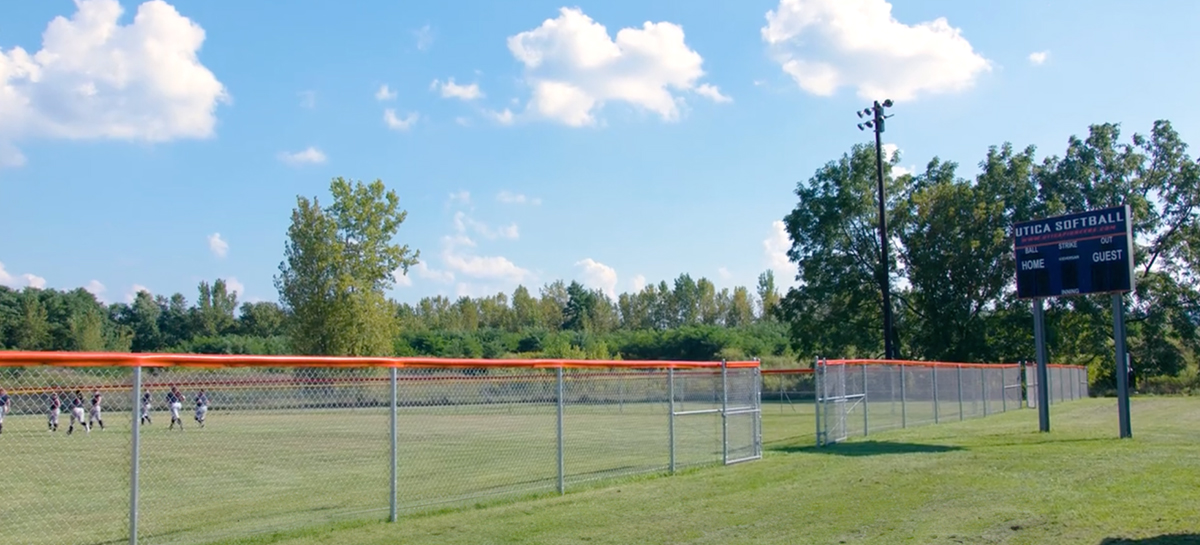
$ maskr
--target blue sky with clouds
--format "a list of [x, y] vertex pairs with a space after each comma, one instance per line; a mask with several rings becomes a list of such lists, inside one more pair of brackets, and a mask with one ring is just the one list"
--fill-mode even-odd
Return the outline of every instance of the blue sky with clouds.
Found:
[[403, 302], [434, 294], [478, 296], [568, 278], [617, 293], [684, 273], [711, 278], [718, 286], [749, 285], [767, 267], [790, 278], [778, 221], [795, 205], [794, 184], [870, 135], [856, 130], [854, 112], [877, 98], [897, 101], [885, 140], [901, 150], [903, 165], [914, 169], [934, 156], [959, 162], [970, 175], [989, 146], [1007, 141], [1061, 155], [1067, 138], [1098, 122], [1121, 122], [1127, 133], [1148, 131], [1154, 119], [1170, 118], [1186, 140], [1196, 141], [1200, 118], [1194, 107], [1200, 3], [1181, 0], [1139, 3], [1109, 1], [999, 2], [828, 0], [524, 2], [356, 2], [39, 0], [0, 3], [0, 285], [90, 289], [108, 302], [124, 301], [137, 287], [194, 298], [198, 280], [231, 277], [245, 300], [275, 300], [273, 283], [296, 195], [327, 197], [329, 178], [380, 179], [398, 192], [409, 215], [398, 239], [421, 251], [422, 263], [399, 282], [392, 296]]

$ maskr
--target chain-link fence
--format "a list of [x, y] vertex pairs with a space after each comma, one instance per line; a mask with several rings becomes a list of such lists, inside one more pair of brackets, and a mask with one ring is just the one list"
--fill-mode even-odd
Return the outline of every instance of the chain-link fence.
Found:
[[22, 543], [184, 543], [291, 528], [350, 518], [379, 518], [541, 492], [562, 493], [575, 484], [618, 476], [672, 471], [681, 467], [749, 460], [761, 457], [760, 378], [757, 362], [716, 363], [317, 358], [0, 352], [0, 401], [9, 401], [0, 429], [0, 542]]
[[[1048, 398], [1051, 405], [1062, 402], [1089, 397], [1087, 367], [1074, 365], [1064, 365], [1048, 364], [1047, 369], [1047, 377], [1049, 381]], [[1036, 368], [1032, 362], [1026, 365], [1027, 402], [1029, 407], [1036, 407], [1039, 398]]]
[[[1024, 364], [974, 364], [856, 360], [818, 360], [814, 374], [818, 393], [816, 401], [817, 443], [823, 445], [882, 430], [959, 420], [1022, 408], [1024, 399], [1036, 399], [1036, 383], [1032, 384], [1029, 395], [1024, 395], [1025, 385], [1036, 373], [1024, 373]], [[1075, 366], [1052, 365], [1049, 370], [1052, 403], [1087, 396], [1086, 369]]]

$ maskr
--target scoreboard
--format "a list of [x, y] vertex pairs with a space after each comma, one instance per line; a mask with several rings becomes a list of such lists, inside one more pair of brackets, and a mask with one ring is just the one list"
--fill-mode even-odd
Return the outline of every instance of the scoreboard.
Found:
[[1013, 228], [1017, 267], [1017, 289], [1019, 298], [1025, 299], [1088, 294], [1128, 292], [1134, 288], [1133, 259], [1133, 245], [1129, 207], [1124, 206], [1018, 223]]

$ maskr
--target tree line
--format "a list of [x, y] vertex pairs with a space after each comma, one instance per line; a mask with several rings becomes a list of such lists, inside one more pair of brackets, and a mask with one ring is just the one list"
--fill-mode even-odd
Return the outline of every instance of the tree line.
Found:
[[[1034, 147], [1015, 149], [1010, 143], [989, 148], [974, 177], [961, 176], [957, 164], [933, 158], [920, 173], [887, 176], [887, 215], [892, 261], [888, 264], [896, 315], [895, 338], [904, 358], [972, 362], [1033, 360], [1034, 352], [1031, 303], [1016, 298], [1015, 282], [1016, 264], [1011, 233], [1013, 222], [1126, 204], [1130, 205], [1135, 238], [1136, 290], [1125, 297], [1128, 347], [1136, 372], [1143, 378], [1189, 376], [1197, 388], [1195, 364], [1200, 341], [1200, 276], [1200, 165], [1186, 154], [1186, 145], [1168, 121], [1157, 121], [1148, 135], [1136, 134], [1124, 141], [1118, 124], [1091, 125], [1086, 138], [1070, 137], [1064, 155], [1038, 158]], [[875, 149], [861, 144], [796, 186], [797, 206], [784, 220], [792, 240], [789, 256], [797, 266], [800, 287], [787, 292], [780, 306], [797, 353], [873, 357], [881, 354], [883, 342], [875, 180]], [[1058, 297], [1047, 301], [1048, 346], [1052, 361], [1088, 365], [1094, 385], [1111, 386], [1115, 367], [1110, 296]], [[887, 169], [894, 173], [899, 156], [889, 158]]]
[[[774, 365], [794, 365], [819, 357], [881, 357], [883, 347], [874, 147], [859, 144], [796, 186], [797, 206], [784, 218], [798, 285], [781, 295], [770, 270], [761, 275], [756, 288], [717, 289], [711, 281], [686, 274], [614, 298], [576, 282], [553, 281], [534, 292], [524, 286], [483, 298], [430, 296], [411, 305], [387, 297], [397, 275], [419, 262], [420, 252], [395, 242], [406, 216], [397, 195], [380, 181], [365, 183], [336, 178], [330, 184], [331, 204], [298, 196], [275, 284], [280, 302], [239, 303], [222, 280], [200, 284], [196, 301], [141, 292], [128, 304], [102, 305], [89, 292], [0, 288], [0, 347], [11, 349], [168, 351], [245, 354], [378, 355], [469, 357], [561, 357], [651, 359], [702, 359], [758, 357]], [[1157, 121], [1149, 134], [1123, 140], [1118, 124], [1091, 125], [1086, 138], [1070, 137], [1064, 155], [1039, 158], [1034, 147], [1019, 149], [1007, 143], [989, 148], [973, 176], [961, 176], [958, 164], [933, 158], [921, 172], [900, 174], [898, 153], [888, 159], [886, 180], [891, 262], [887, 264], [896, 308], [895, 340], [904, 358], [964, 362], [1007, 362], [1033, 359], [1031, 305], [1016, 298], [1011, 226], [1018, 221], [1125, 204], [1131, 207], [1135, 236], [1136, 290], [1126, 297], [1129, 351], [1139, 376], [1190, 381], [1200, 388], [1195, 365], [1200, 336], [1200, 167], [1169, 122]], [[1050, 299], [1046, 317], [1052, 361], [1088, 365], [1093, 384], [1104, 387], [1113, 381], [1111, 310], [1107, 295]]]

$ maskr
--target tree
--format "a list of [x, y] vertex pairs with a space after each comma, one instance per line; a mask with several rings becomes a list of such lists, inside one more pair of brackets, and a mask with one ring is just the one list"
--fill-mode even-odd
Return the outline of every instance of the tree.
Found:
[[201, 281], [198, 287], [199, 296], [193, 316], [196, 324], [194, 330], [196, 334], [203, 336], [217, 336], [232, 332], [236, 324], [237, 294], [229, 291], [224, 279], [218, 279], [210, 286], [206, 281]]
[[41, 290], [34, 288], [27, 288], [20, 293], [21, 317], [14, 330], [14, 346], [20, 350], [43, 350], [48, 349], [52, 340], [50, 331], [51, 327], [46, 310], [39, 297]]
[[241, 305], [237, 329], [242, 335], [261, 337], [269, 337], [282, 335], [285, 333], [284, 326], [287, 317], [282, 308], [274, 302], [257, 302], [251, 303], [247, 302]]
[[416, 264], [420, 253], [392, 242], [407, 215], [399, 206], [399, 197], [377, 180], [368, 185], [361, 182], [351, 183], [339, 177], [332, 181], [330, 187], [333, 203], [328, 210], [323, 209], [316, 198], [298, 197], [289, 228], [284, 260], [275, 281], [283, 307], [291, 316], [290, 332], [294, 351], [304, 354], [369, 356], [390, 354], [392, 349], [393, 308], [386, 299], [385, 291], [394, 285], [394, 272]]
[[761, 319], [766, 320], [774, 319], [776, 309], [780, 300], [780, 296], [776, 287], [774, 273], [771, 269], [762, 272], [758, 278], [757, 292], [761, 306]]

